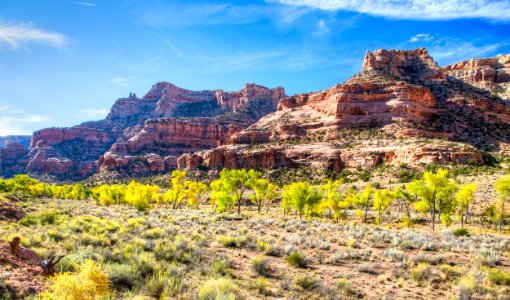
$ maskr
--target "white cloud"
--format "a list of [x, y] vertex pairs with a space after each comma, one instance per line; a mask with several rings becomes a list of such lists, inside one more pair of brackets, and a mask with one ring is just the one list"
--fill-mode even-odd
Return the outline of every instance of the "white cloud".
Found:
[[114, 84], [123, 86], [127, 86], [128, 84], [128, 79], [123, 77], [119, 77], [115, 76], [117, 77], [113, 77], [111, 81]]
[[442, 38], [429, 47], [429, 52], [433, 58], [439, 61], [444, 65], [458, 62], [463, 60], [491, 56], [500, 48], [510, 44], [510, 42], [504, 42], [488, 44], [476, 44], [471, 41], [468, 41], [450, 38]]
[[94, 109], [95, 108], [92, 108], [88, 109], [82, 109], [80, 110], [82, 114], [76, 116], [78, 117], [91, 118], [98, 119], [103, 118], [109, 113], [109, 109], [104, 108]]
[[204, 3], [196, 4], [190, 3], [180, 4], [173, 1], [160, 1], [149, 6], [137, 7], [137, 12], [136, 17], [144, 24], [154, 27], [175, 27], [198, 26], [203, 25], [212, 26], [222, 24], [232, 25], [243, 24], [249, 24], [268, 19], [282, 25], [286, 25], [294, 23], [312, 10], [311, 8], [283, 5], [268, 5], [248, 4], [242, 5], [235, 3]]
[[34, 114], [31, 114], [19, 109], [13, 108], [6, 104], [0, 101], [0, 136], [7, 135], [25, 135], [32, 134], [32, 131], [26, 128], [26, 126], [47, 122], [51, 120], [50, 116]]
[[92, 7], [96, 7], [96, 5], [92, 3], [80, 2], [71, 2], [74, 4], [86, 6]]
[[18, 25], [8, 24], [0, 24], [0, 44], [6, 44], [14, 49], [18, 49], [28, 43], [40, 43], [49, 45], [55, 47], [60, 48], [66, 45], [67, 41], [67, 37], [60, 33], [43, 30], [35, 27], [30, 23], [16, 24]]
[[434, 39], [434, 36], [432, 36], [428, 34], [423, 34], [424, 33], [420, 34], [416, 34], [415, 36], [411, 37], [409, 41], [412, 42], [419, 42], [421, 41], [428, 42]]
[[267, 2], [276, 2], [289, 5], [310, 7], [325, 10], [340, 10], [349, 11], [390, 18], [399, 19], [436, 20], [443, 20], [465, 18], [479, 18], [495, 20], [510, 20], [510, 1], [504, 0], [370, 0], [372, 1], [364, 0], [270, 0]]
[[330, 30], [328, 26], [324, 20], [322, 19], [321, 18], [318, 22], [317, 26], [318, 28], [317, 34], [322, 35], [322, 34], [326, 34], [330, 32]]

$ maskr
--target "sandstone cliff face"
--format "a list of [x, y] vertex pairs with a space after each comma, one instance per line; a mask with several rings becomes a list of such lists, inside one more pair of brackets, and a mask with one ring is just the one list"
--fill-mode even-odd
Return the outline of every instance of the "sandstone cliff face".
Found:
[[436, 79], [442, 79], [443, 77], [439, 69], [438, 65], [428, 53], [425, 48], [418, 48], [420, 49], [406, 51], [404, 50], [386, 50], [382, 49], [374, 51], [374, 53], [368, 52], [365, 57], [363, 65], [363, 71], [376, 70], [381, 70], [395, 77], [407, 80], [416, 79], [423, 79], [427, 80]]
[[[510, 132], [506, 129], [510, 121], [510, 109], [501, 99], [503, 88], [508, 81], [508, 55], [490, 59], [477, 59], [442, 68], [432, 59], [424, 48], [409, 51], [381, 50], [367, 53], [363, 66], [363, 71], [341, 84], [320, 92], [297, 95], [281, 99], [277, 112], [267, 115], [248, 128], [232, 135], [229, 145], [180, 157], [177, 162], [180, 168], [208, 167], [213, 168], [271, 168], [302, 166], [325, 168], [337, 171], [346, 168], [369, 168], [384, 164], [398, 165], [405, 163], [414, 166], [432, 163], [445, 164], [483, 164], [483, 151], [497, 151], [500, 142], [510, 142]], [[450, 139], [446, 144], [442, 139]]]
[[26, 157], [28, 152], [28, 150], [22, 144], [16, 143], [8, 143], [5, 148], [0, 149], [0, 173], [2, 177], [9, 177], [16, 174], [22, 173], [25, 169], [26, 165], [28, 161]]
[[99, 171], [121, 171], [126, 175], [144, 176], [175, 168], [178, 156], [186, 152], [207, 149], [221, 145], [234, 133], [247, 127], [263, 115], [275, 111], [278, 100], [286, 95], [283, 88], [270, 89], [253, 84], [246, 84], [239, 92], [209, 91], [190, 91], [162, 81], [154, 86], [144, 97], [139, 98], [134, 94], [117, 100], [104, 120], [84, 123], [70, 128], [48, 128], [35, 132], [31, 139], [29, 152], [25, 152], [24, 161], [11, 173], [28, 172], [39, 174], [48, 174], [61, 179], [81, 179]]
[[451, 145], [433, 144], [425, 145], [418, 143], [414, 145], [377, 147], [359, 147], [351, 149], [343, 149], [327, 143], [319, 143], [320, 144], [300, 145], [283, 147], [281, 146], [265, 147], [253, 149], [245, 145], [228, 145], [205, 151], [181, 156], [178, 161], [178, 167], [184, 169], [194, 169], [200, 166], [219, 169], [221, 168], [272, 169], [283, 167], [295, 167], [304, 166], [339, 171], [347, 168], [354, 169], [360, 168], [364, 169], [376, 167], [385, 164], [397, 166], [405, 163], [411, 166], [421, 166], [429, 164], [469, 164], [478, 165], [483, 163], [483, 157], [481, 152], [457, 145]]
[[29, 171], [69, 179], [80, 179], [97, 172], [112, 172], [121, 176], [135, 177], [170, 171], [176, 168], [272, 168], [302, 166], [325, 168], [336, 171], [346, 168], [369, 168], [384, 164], [424, 165], [430, 163], [451, 164], [483, 164], [482, 151], [500, 152], [510, 148], [510, 108], [504, 100], [509, 98], [509, 80], [510, 55], [502, 55], [495, 58], [468, 60], [441, 69], [424, 48], [409, 51], [393, 50], [380, 50], [367, 52], [361, 73], [355, 75], [343, 83], [323, 91], [286, 97], [283, 88], [270, 89], [249, 83], [238, 92], [210, 91], [190, 91], [165, 82], [155, 84], [146, 95], [140, 98], [133, 94], [117, 100], [105, 120], [84, 123], [70, 128], [48, 128], [35, 133], [28, 151], [16, 146], [0, 150], [0, 171], [5, 175]]
[[445, 67], [442, 69], [450, 76], [471, 84], [476, 87], [486, 90], [504, 99], [509, 100], [510, 98], [510, 55], [498, 55], [497, 57], [493, 58], [474, 59], [461, 62]]

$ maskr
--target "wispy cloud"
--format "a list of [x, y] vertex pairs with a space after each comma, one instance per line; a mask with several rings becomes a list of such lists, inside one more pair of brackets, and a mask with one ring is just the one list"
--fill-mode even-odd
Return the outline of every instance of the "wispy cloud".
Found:
[[510, 41], [492, 42], [486, 42], [482, 39], [478, 39], [466, 40], [449, 36], [432, 35], [424, 33], [418, 34], [403, 42], [397, 45], [392, 46], [391, 48], [403, 49], [408, 48], [416, 48], [418, 42], [420, 47], [426, 47], [431, 56], [443, 66], [465, 60], [469, 59], [493, 56], [497, 54], [499, 49], [510, 45]]
[[96, 5], [92, 3], [80, 2], [71, 2], [74, 4], [86, 6], [92, 7], [96, 7]]
[[273, 20], [280, 24], [291, 24], [313, 10], [309, 8], [283, 5], [267, 5], [249, 4], [241, 5], [229, 3], [212, 3], [190, 4], [183, 4], [167, 2], [160, 2], [147, 7], [142, 7], [137, 10], [137, 18], [143, 23], [153, 27], [181, 27], [207, 25], [232, 25], [249, 24], [257, 22], [261, 20]]
[[40, 43], [49, 45], [55, 47], [60, 48], [66, 45], [68, 38], [64, 35], [57, 32], [47, 31], [34, 27], [32, 23], [10, 24], [0, 24], [0, 44], [6, 44], [14, 49], [18, 49], [29, 43]]
[[494, 20], [510, 20], [510, 1], [502, 0], [374, 0], [370, 1], [362, 0], [353, 0], [349, 1], [341, 0], [268, 0], [268, 2], [275, 2], [289, 5], [310, 7], [325, 10], [330, 10], [335, 11], [340, 10], [357, 12], [377, 16], [398, 19], [439, 20], [443, 20], [465, 18], [480, 18]]
[[76, 115], [77, 117], [88, 118], [98, 119], [103, 118], [109, 113], [109, 109], [105, 108], [93, 109], [95, 108], [92, 108], [88, 109], [82, 109], [80, 110], [81, 114]]
[[51, 120], [50, 116], [35, 114], [28, 113], [25, 111], [11, 107], [4, 102], [0, 102], [0, 136], [7, 135], [23, 135], [30, 134], [33, 132], [25, 127], [30, 125], [42, 123], [47, 122]]
[[416, 34], [415, 36], [411, 37], [409, 41], [415, 43], [413, 42], [418, 42], [423, 41], [428, 42], [434, 39], [434, 36], [427, 34], [422, 33], [420, 34]]
[[510, 42], [504, 42], [484, 44], [478, 44], [472, 41], [468, 41], [450, 38], [443, 38], [434, 43], [429, 47], [429, 51], [434, 58], [444, 64], [449, 64], [468, 59], [484, 57], [493, 55], [497, 52], [499, 48], [510, 45]]
[[123, 77], [121, 77], [115, 76], [117, 77], [113, 77], [111, 81], [114, 84], [122, 86], [127, 86], [128, 84], [128, 79]]

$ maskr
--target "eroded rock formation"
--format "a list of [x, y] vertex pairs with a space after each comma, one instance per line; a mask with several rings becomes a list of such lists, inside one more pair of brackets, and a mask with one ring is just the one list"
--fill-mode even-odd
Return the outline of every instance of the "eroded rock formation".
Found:
[[[144, 176], [172, 169], [177, 166], [177, 158], [184, 153], [212, 148], [221, 145], [233, 134], [249, 126], [266, 114], [275, 111], [278, 101], [286, 95], [283, 88], [270, 89], [253, 84], [247, 84], [238, 92], [225, 92], [221, 90], [207, 91], [190, 91], [165, 82], [161, 82], [153, 86], [149, 92], [141, 98], [132, 93], [126, 98], [117, 99], [106, 119], [98, 121], [88, 122], [69, 128], [50, 128], [39, 130], [32, 136], [29, 151], [19, 149], [0, 149], [0, 166], [4, 176], [22, 172], [51, 175], [59, 179], [82, 179], [98, 171], [117, 171], [126, 176]], [[19, 156], [13, 156], [13, 150]]]
[[198, 166], [214, 168], [275, 168], [301, 165], [339, 170], [346, 168], [369, 168], [384, 164], [399, 165], [403, 163], [416, 166], [432, 163], [445, 164], [483, 164], [483, 151], [496, 151], [500, 142], [510, 142], [510, 131], [506, 129], [510, 123], [510, 110], [501, 98], [502, 86], [507, 85], [508, 56], [500, 56], [496, 58], [472, 60], [443, 68], [439, 67], [424, 48], [409, 51], [393, 50], [379, 50], [367, 53], [361, 73], [357, 74], [342, 84], [320, 92], [297, 95], [281, 99], [277, 111], [264, 117], [256, 123], [232, 136], [229, 145], [180, 157], [177, 164], [181, 168], [194, 168]]

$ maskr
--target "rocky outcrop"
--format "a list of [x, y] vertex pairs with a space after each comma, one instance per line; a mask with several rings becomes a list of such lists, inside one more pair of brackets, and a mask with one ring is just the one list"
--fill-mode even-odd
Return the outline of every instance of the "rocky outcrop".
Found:
[[430, 56], [425, 48], [421, 48], [414, 50], [386, 50], [382, 49], [374, 51], [373, 53], [367, 51], [363, 65], [363, 71], [380, 70], [388, 74], [405, 80], [420, 79], [430, 80], [435, 79], [443, 79], [444, 77], [438, 65], [431, 56]]
[[3, 177], [9, 177], [15, 174], [23, 173], [26, 167], [28, 161], [27, 158], [28, 150], [22, 145], [18, 143], [9, 143], [4, 149], [0, 149], [0, 175]]
[[126, 98], [118, 99], [112, 107], [107, 117], [99, 121], [88, 122], [69, 128], [49, 128], [36, 131], [31, 138], [29, 149], [23, 149], [11, 143], [4, 149], [0, 149], [0, 171], [3, 176], [28, 172], [34, 175], [49, 175], [57, 179], [82, 179], [99, 171], [123, 171], [126, 176], [145, 176], [175, 168], [177, 164], [177, 158], [185, 152], [209, 149], [223, 144], [233, 134], [251, 125], [261, 117], [276, 110], [277, 102], [286, 95], [282, 87], [271, 89], [253, 84], [247, 84], [238, 92], [225, 92], [221, 90], [207, 91], [194, 91], [183, 89], [169, 83], [162, 82], [154, 85], [146, 95], [139, 99], [133, 92]]
[[491, 58], [474, 59], [461, 62], [447, 66], [443, 68], [444, 72], [450, 76], [477, 87], [488, 91], [504, 99], [509, 100], [510, 98], [510, 55], [498, 55], [497, 57]]
[[300, 145], [284, 147], [280, 146], [270, 147], [251, 148], [243, 145], [229, 145], [193, 154], [187, 154], [180, 157], [178, 161], [178, 168], [193, 169], [199, 166], [218, 169], [222, 168], [271, 169], [283, 167], [293, 167], [304, 166], [339, 171], [346, 168], [355, 169], [366, 169], [388, 164], [398, 166], [404, 163], [411, 166], [424, 166], [428, 164], [468, 164], [479, 165], [483, 163], [483, 157], [481, 152], [465, 145], [454, 145], [432, 144], [424, 145], [419, 143], [402, 146], [370, 147], [360, 147], [352, 149], [343, 149], [327, 143]]
[[[419, 166], [432, 163], [443, 164], [483, 164], [483, 151], [498, 151], [499, 144], [510, 142], [510, 132], [506, 129], [510, 123], [510, 108], [498, 97], [502, 94], [494, 90], [494, 85], [506, 83], [507, 56], [469, 61], [441, 69], [424, 48], [409, 51], [391, 50], [379, 50], [367, 53], [363, 66], [363, 71], [341, 84], [324, 91], [297, 95], [285, 98], [280, 101], [277, 112], [267, 115], [251, 126], [233, 135], [229, 145], [180, 157], [177, 165], [182, 168], [208, 167], [213, 168], [273, 168], [302, 166], [325, 168], [336, 171], [346, 168], [372, 168], [382, 164]], [[444, 139], [451, 140], [445, 144]]]
[[232, 136], [232, 143], [261, 143], [273, 140], [284, 140], [301, 136], [320, 130], [353, 127], [384, 126], [396, 122], [407, 122], [422, 123], [431, 119], [437, 112], [436, 108], [437, 104], [435, 99], [428, 87], [412, 85], [404, 81], [394, 80], [380, 71], [370, 70], [360, 74], [348, 80], [343, 84], [321, 92], [298, 95], [282, 99], [279, 104], [277, 112], [263, 118], [258, 122], [247, 129]]
[[216, 147], [222, 145], [235, 133], [247, 127], [250, 123], [236, 123], [224, 122], [215, 118], [159, 118], [146, 121], [143, 129], [127, 141], [115, 143], [110, 150], [99, 159], [98, 166], [101, 171], [121, 170], [128, 174], [142, 173], [149, 174], [175, 169], [177, 165], [177, 156], [187, 152], [193, 152]]

